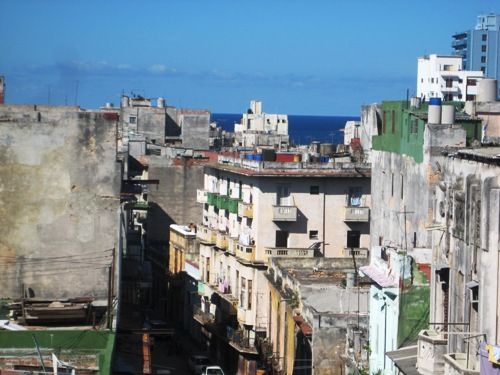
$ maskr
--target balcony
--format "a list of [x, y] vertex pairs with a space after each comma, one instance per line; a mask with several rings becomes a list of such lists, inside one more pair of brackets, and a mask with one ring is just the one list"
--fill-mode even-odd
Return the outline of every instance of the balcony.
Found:
[[273, 206], [273, 221], [286, 221], [293, 222], [297, 221], [297, 207], [295, 206], [275, 206], [277, 205]]
[[217, 237], [216, 235], [216, 231], [212, 229], [205, 226], [199, 226], [198, 230], [196, 235], [200, 242], [204, 243], [205, 244], [215, 244], [216, 242]]
[[227, 250], [228, 246], [228, 241], [229, 235], [225, 233], [217, 232], [216, 237], [216, 241], [215, 243], [216, 247], [217, 247], [223, 250]]
[[297, 248], [269, 247], [265, 247], [265, 253], [266, 257], [273, 257], [277, 258], [280, 257], [282, 258], [286, 257], [291, 258], [310, 258], [314, 257], [314, 248]]
[[343, 249], [343, 256], [346, 257], [352, 257], [354, 254], [355, 258], [368, 258], [369, 252], [367, 248], [347, 248], [347, 247]]
[[207, 192], [207, 202], [209, 205], [213, 205], [215, 206], [217, 202], [218, 194], [209, 192]]
[[444, 375], [479, 375], [480, 373], [479, 368], [472, 368], [476, 361], [476, 357], [463, 353], [451, 353], [444, 356]]
[[238, 205], [238, 215], [242, 217], [253, 218], [253, 204], [251, 203], [247, 203], [239, 202]]
[[452, 47], [455, 49], [462, 49], [467, 47], [467, 39], [463, 38], [465, 39], [456, 39], [452, 41]]
[[417, 349], [417, 366], [419, 374], [423, 375], [444, 374], [444, 356], [447, 350], [447, 341], [442, 334], [432, 330], [422, 330], [419, 334]]
[[233, 238], [231, 238], [229, 237], [227, 241], [228, 242], [228, 246], [227, 249], [228, 253], [235, 255], [237, 250], [238, 240]]
[[203, 325], [208, 324], [212, 324], [215, 322], [215, 318], [213, 314], [202, 311], [200, 307], [195, 307], [194, 313], [193, 314], [193, 318], [201, 324]]
[[238, 243], [236, 247], [236, 257], [243, 261], [247, 262], [252, 263], [256, 261], [255, 256], [255, 246], [253, 245], [243, 245]]
[[258, 354], [255, 344], [252, 339], [249, 338], [247, 333], [243, 330], [235, 330], [227, 329], [227, 338], [231, 346], [239, 352], [251, 354]]
[[369, 222], [370, 211], [370, 207], [357, 207], [347, 206], [349, 207], [345, 207], [345, 214], [344, 221], [347, 222]]
[[203, 190], [197, 189], [197, 202], [200, 203], [207, 203], [208, 201], [208, 192], [205, 190]]
[[228, 198], [227, 209], [228, 209], [230, 213], [238, 214], [238, 210], [240, 199], [236, 198]]

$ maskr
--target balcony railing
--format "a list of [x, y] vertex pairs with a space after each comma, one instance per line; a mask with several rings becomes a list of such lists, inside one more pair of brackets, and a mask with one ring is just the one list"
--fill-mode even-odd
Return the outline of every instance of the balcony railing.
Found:
[[253, 218], [253, 204], [251, 203], [247, 203], [239, 202], [238, 205], [238, 215], [242, 217]]
[[447, 350], [447, 341], [443, 335], [433, 330], [424, 330], [419, 333], [418, 342], [417, 366], [419, 374], [423, 375], [444, 374], [444, 356]]
[[228, 198], [227, 207], [230, 213], [238, 214], [238, 207], [240, 200], [241, 199], [235, 198]]
[[227, 250], [228, 246], [228, 238], [229, 238], [228, 234], [219, 232], [217, 232], [215, 245], [219, 248], [223, 250]]
[[367, 248], [347, 248], [347, 247], [343, 249], [343, 256], [346, 257], [352, 257], [353, 255], [357, 258], [368, 258], [369, 252]]
[[240, 259], [241, 260], [249, 262], [253, 262], [256, 260], [255, 257], [255, 246], [253, 245], [243, 245], [238, 243], [236, 247], [236, 257]]
[[202, 311], [200, 307], [195, 307], [193, 315], [194, 319], [198, 321], [199, 323], [204, 324], [211, 324], [215, 322], [215, 317], [213, 314]]
[[197, 192], [197, 202], [200, 203], [207, 203], [208, 199], [208, 193], [206, 190], [202, 190], [198, 189]]
[[480, 373], [479, 368], [473, 368], [472, 366], [475, 362], [475, 358], [469, 356], [465, 353], [451, 353], [444, 356], [444, 375], [479, 375]]
[[345, 207], [345, 214], [344, 221], [347, 222], [369, 222], [370, 211], [370, 207], [357, 207], [347, 206], [349, 207]]
[[273, 207], [273, 221], [297, 221], [297, 207], [295, 206], [282, 206], [276, 205], [274, 206]]
[[267, 257], [279, 257], [300, 258], [310, 258], [314, 257], [314, 248], [295, 248], [273, 247], [265, 247], [265, 253]]
[[217, 201], [218, 194], [209, 192], [207, 194], [207, 203], [210, 205], [216, 205]]
[[212, 229], [205, 226], [199, 226], [197, 233], [197, 237], [200, 241], [201, 242], [207, 244], [215, 244], [217, 236], [216, 235], [216, 231]]

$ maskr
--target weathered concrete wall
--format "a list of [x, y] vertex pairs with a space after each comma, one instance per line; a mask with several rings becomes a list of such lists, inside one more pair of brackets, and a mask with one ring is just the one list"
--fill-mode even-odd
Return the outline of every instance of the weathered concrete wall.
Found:
[[115, 245], [120, 185], [120, 165], [116, 161], [116, 116], [102, 113], [83, 111], [76, 107], [18, 106], [0, 105], [0, 270], [0, 297], [20, 297], [23, 283], [36, 297], [105, 296], [107, 288], [107, 265], [111, 263], [111, 250]]
[[155, 202], [150, 212], [148, 226], [148, 238], [150, 242], [159, 242], [168, 247], [168, 234], [170, 224], [178, 224], [183, 225], [191, 223], [200, 223], [202, 216], [202, 211], [203, 205], [196, 202], [196, 191], [203, 188], [203, 165], [194, 163], [192, 159], [168, 159], [164, 157], [150, 155], [149, 160], [149, 179], [159, 179], [159, 187], [151, 186], [148, 200]]
[[210, 113], [207, 111], [193, 111], [181, 110], [182, 113], [180, 122], [182, 130], [182, 147], [191, 148], [201, 150], [208, 150], [209, 146], [209, 133]]

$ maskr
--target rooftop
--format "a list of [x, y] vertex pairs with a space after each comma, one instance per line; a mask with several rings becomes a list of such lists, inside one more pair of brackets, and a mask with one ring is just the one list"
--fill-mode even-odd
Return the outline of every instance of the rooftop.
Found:
[[366, 163], [338, 162], [333, 161], [321, 163], [301, 162], [277, 162], [249, 160], [237, 157], [219, 156], [218, 163], [209, 164], [209, 166], [216, 169], [235, 173], [247, 176], [270, 177], [334, 177], [344, 178], [361, 177], [371, 177], [371, 165]]

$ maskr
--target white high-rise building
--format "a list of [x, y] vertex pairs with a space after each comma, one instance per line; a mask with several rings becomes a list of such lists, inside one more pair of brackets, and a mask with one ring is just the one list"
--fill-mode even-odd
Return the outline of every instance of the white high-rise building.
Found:
[[418, 58], [417, 96], [426, 101], [433, 97], [440, 98], [445, 101], [471, 101], [476, 99], [477, 93], [477, 82], [482, 79], [484, 75], [482, 71], [470, 71], [462, 70], [462, 57], [432, 54], [430, 55]]

